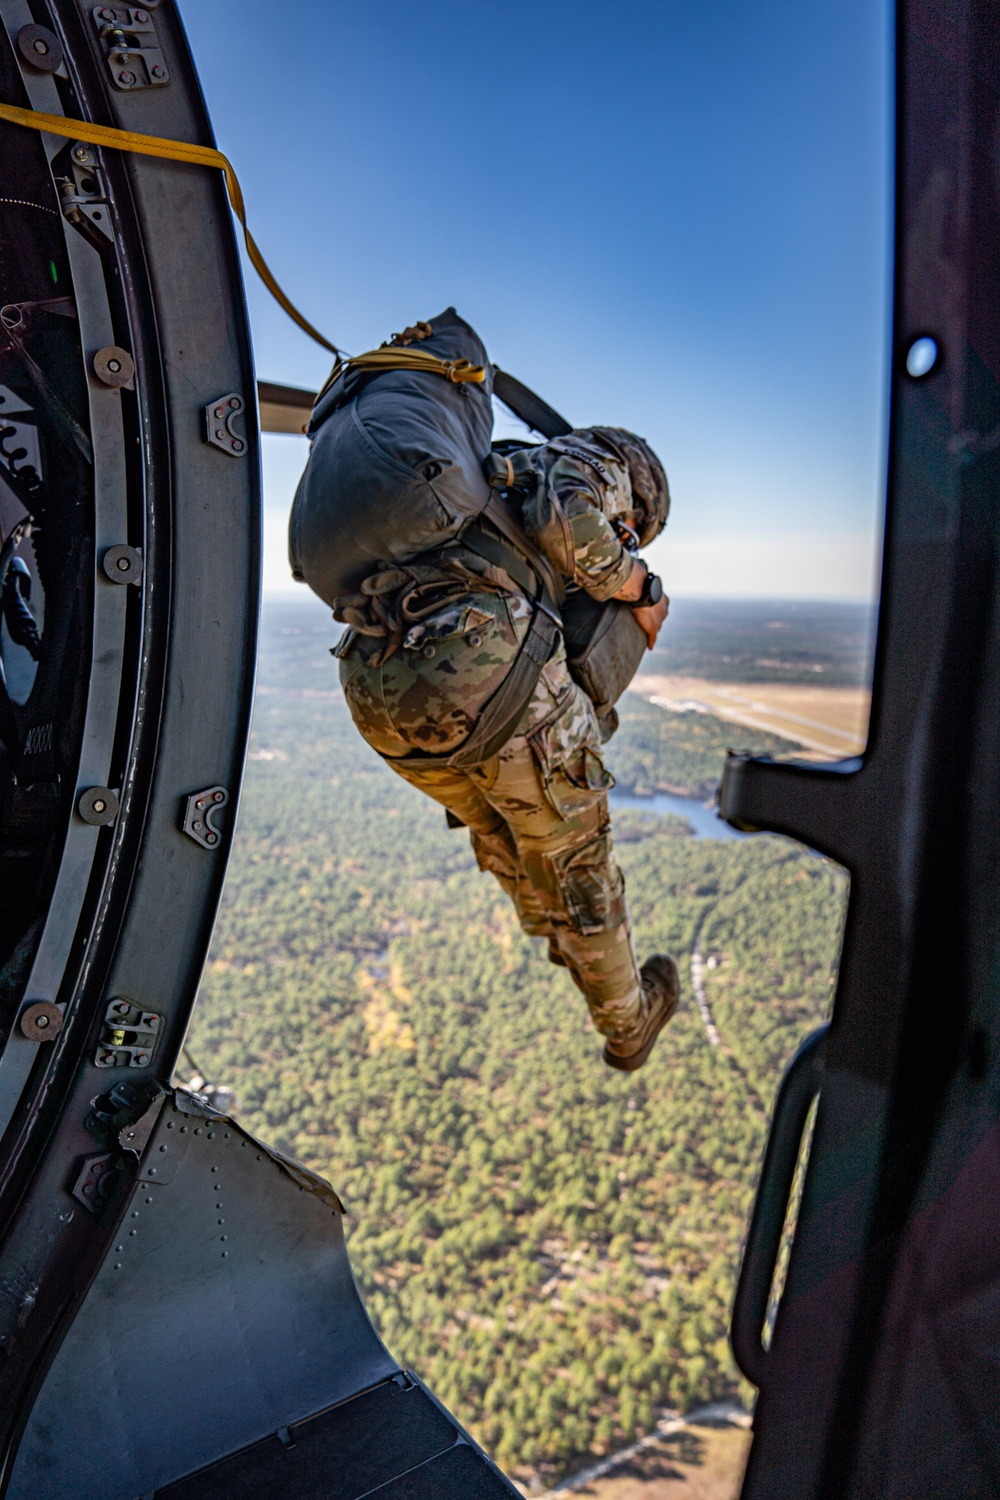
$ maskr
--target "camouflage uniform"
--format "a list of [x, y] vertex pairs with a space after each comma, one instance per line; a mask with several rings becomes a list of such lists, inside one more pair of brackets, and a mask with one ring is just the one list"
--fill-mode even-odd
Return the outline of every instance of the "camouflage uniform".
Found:
[[[378, 601], [392, 639], [404, 643], [387, 656], [385, 628], [377, 635], [347, 633], [337, 650], [346, 700], [360, 732], [398, 774], [433, 798], [469, 828], [479, 867], [494, 874], [513, 901], [525, 932], [549, 939], [554, 962], [563, 962], [587, 999], [596, 1028], [613, 1041], [629, 1036], [640, 1014], [640, 980], [630, 932], [623, 878], [613, 859], [607, 793], [614, 780], [604, 767], [593, 704], [569, 676], [562, 639], [544, 669], [513, 737], [489, 760], [466, 771], [439, 764], [422, 764], [417, 751], [437, 757], [459, 749], [508, 671], [527, 630], [532, 608], [505, 570], [489, 565], [459, 541], [365, 581], [367, 597]], [[603, 601], [617, 593], [632, 574], [632, 556], [622, 546], [609, 519], [630, 510], [629, 471], [603, 454], [588, 462], [579, 443], [568, 453], [558, 440], [535, 451], [532, 462], [542, 481], [524, 508], [523, 522], [566, 581]], [[352, 622], [359, 618], [347, 608], [338, 612]]]

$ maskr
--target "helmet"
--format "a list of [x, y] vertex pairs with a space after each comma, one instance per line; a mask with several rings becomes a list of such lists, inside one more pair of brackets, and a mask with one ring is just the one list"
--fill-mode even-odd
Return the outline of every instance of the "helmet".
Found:
[[600, 446], [605, 448], [627, 466], [634, 503], [634, 513], [640, 546], [645, 546], [663, 530], [669, 513], [670, 499], [667, 477], [658, 456], [644, 439], [624, 429], [608, 427], [594, 427], [585, 430], [587, 435]]

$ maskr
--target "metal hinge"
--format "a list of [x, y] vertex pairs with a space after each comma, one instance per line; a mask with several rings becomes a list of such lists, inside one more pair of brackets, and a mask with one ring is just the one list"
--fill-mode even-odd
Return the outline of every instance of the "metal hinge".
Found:
[[114, 5], [103, 5], [93, 8], [92, 15], [107, 61], [110, 76], [116, 88], [125, 91], [164, 86], [169, 83], [170, 77], [149, 8]]
[[95, 1066], [102, 1068], [122, 1067], [143, 1068], [150, 1062], [162, 1024], [162, 1016], [143, 1009], [126, 998], [116, 998], [108, 1005], [101, 1040], [94, 1058]]

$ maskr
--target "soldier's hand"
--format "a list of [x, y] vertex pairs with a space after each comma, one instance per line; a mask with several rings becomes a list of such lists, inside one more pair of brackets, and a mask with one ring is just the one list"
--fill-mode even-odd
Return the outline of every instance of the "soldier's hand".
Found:
[[651, 606], [635, 608], [633, 612], [635, 619], [646, 635], [649, 651], [654, 648], [660, 630], [667, 617], [669, 608], [669, 599], [664, 594], [657, 604]]

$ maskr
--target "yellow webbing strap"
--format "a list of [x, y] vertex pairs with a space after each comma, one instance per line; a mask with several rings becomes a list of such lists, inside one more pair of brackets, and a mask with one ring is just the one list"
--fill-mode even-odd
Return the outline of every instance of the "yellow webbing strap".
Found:
[[485, 369], [465, 359], [446, 361], [424, 351], [391, 345], [347, 359], [346, 363], [349, 368], [421, 370], [441, 375], [453, 383], [482, 383], [485, 379]]
[[93, 145], [219, 169], [224, 173], [230, 203], [243, 229], [247, 252], [252, 263], [267, 288], [284, 310], [305, 333], [336, 356], [340, 355], [338, 348], [315, 329], [295, 307], [281, 289], [264, 260], [247, 226], [243, 195], [235, 172], [227, 157], [217, 149], [137, 133], [62, 116], [49, 114], [0, 103], [0, 119], [28, 128], [83, 141]]
[[[334, 370], [324, 390], [342, 370], [342, 351], [316, 330], [291, 302], [276, 281], [259, 250], [247, 226], [245, 206], [241, 188], [233, 166], [225, 155], [217, 149], [138, 133], [71, 118], [0, 103], [0, 118], [14, 124], [100, 146], [218, 169], [224, 173], [230, 203], [243, 229], [248, 256], [265, 285], [282, 308], [307, 335], [336, 356]], [[347, 360], [348, 366], [367, 369], [392, 368], [420, 370], [440, 375], [454, 383], [470, 382], [479, 383], [485, 381], [485, 369], [464, 360], [445, 361], [423, 351], [396, 346], [386, 346]]]

